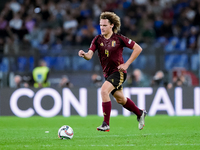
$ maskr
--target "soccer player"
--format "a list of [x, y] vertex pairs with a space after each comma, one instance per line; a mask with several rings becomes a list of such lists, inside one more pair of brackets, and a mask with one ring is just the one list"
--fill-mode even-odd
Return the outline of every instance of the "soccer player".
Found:
[[[103, 71], [104, 76], [106, 80], [101, 87], [102, 105], [103, 110], [104, 120], [101, 126], [97, 127], [97, 131], [102, 131], [109, 132], [110, 128], [109, 124], [111, 109], [111, 101], [109, 95], [111, 93], [119, 104], [121, 104], [123, 107], [137, 115], [137, 119], [139, 123], [138, 128], [142, 130], [145, 122], [144, 120], [146, 115], [146, 110], [140, 110], [131, 99], [125, 97], [122, 89], [122, 85], [126, 78], [127, 74], [127, 70], [129, 66], [138, 56], [141, 53], [142, 49], [136, 42], [122, 35], [117, 33], [120, 29], [121, 24], [119, 16], [112, 12], [103, 12], [100, 16], [100, 24], [101, 34], [96, 36], [92, 41], [88, 52], [83, 52], [85, 51], [81, 50], [77, 54], [87, 60], [91, 59], [95, 51], [97, 51]], [[134, 50], [128, 60], [124, 63], [123, 56], [122, 58], [123, 47], [127, 47]]]

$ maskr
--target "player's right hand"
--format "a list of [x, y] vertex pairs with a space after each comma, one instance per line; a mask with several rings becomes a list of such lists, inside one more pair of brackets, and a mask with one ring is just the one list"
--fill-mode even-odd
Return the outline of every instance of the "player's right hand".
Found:
[[80, 57], [84, 57], [85, 52], [82, 50], [81, 49], [78, 53], [78, 54]]

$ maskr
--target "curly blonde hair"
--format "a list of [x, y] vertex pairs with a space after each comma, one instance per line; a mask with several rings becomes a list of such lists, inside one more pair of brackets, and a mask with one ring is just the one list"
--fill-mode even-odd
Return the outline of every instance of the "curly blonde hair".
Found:
[[111, 12], [102, 12], [100, 16], [100, 19], [108, 19], [110, 23], [110, 24], [114, 24], [113, 29], [112, 29], [114, 33], [118, 33], [116, 32], [120, 31], [121, 24], [119, 16], [118, 17], [115, 13]]

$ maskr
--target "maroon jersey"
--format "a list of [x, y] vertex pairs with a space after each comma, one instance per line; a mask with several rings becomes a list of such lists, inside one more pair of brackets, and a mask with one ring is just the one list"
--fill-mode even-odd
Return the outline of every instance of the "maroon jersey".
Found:
[[94, 53], [97, 49], [98, 50], [98, 54], [103, 71], [104, 77], [106, 78], [113, 73], [119, 70], [117, 68], [119, 65], [124, 63], [123, 56], [122, 58], [123, 47], [127, 47], [131, 49], [132, 49], [135, 43], [135, 42], [128, 38], [120, 34], [113, 33], [113, 35], [108, 39], [104, 38], [104, 36], [103, 35], [99, 35], [94, 38], [89, 49], [90, 51], [91, 49]]

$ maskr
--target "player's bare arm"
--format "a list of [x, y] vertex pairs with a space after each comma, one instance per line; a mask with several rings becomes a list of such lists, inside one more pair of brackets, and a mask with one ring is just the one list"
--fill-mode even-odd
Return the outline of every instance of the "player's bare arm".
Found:
[[79, 56], [85, 58], [83, 59], [90, 60], [91, 59], [94, 53], [92, 50], [89, 50], [87, 53], [82, 50], [81, 49], [78, 53]]
[[133, 47], [133, 51], [131, 55], [127, 61], [125, 62], [127, 63], [121, 64], [119, 65], [118, 68], [121, 72], [122, 71], [127, 70], [129, 66], [139, 55], [142, 51], [142, 49], [136, 42]]

